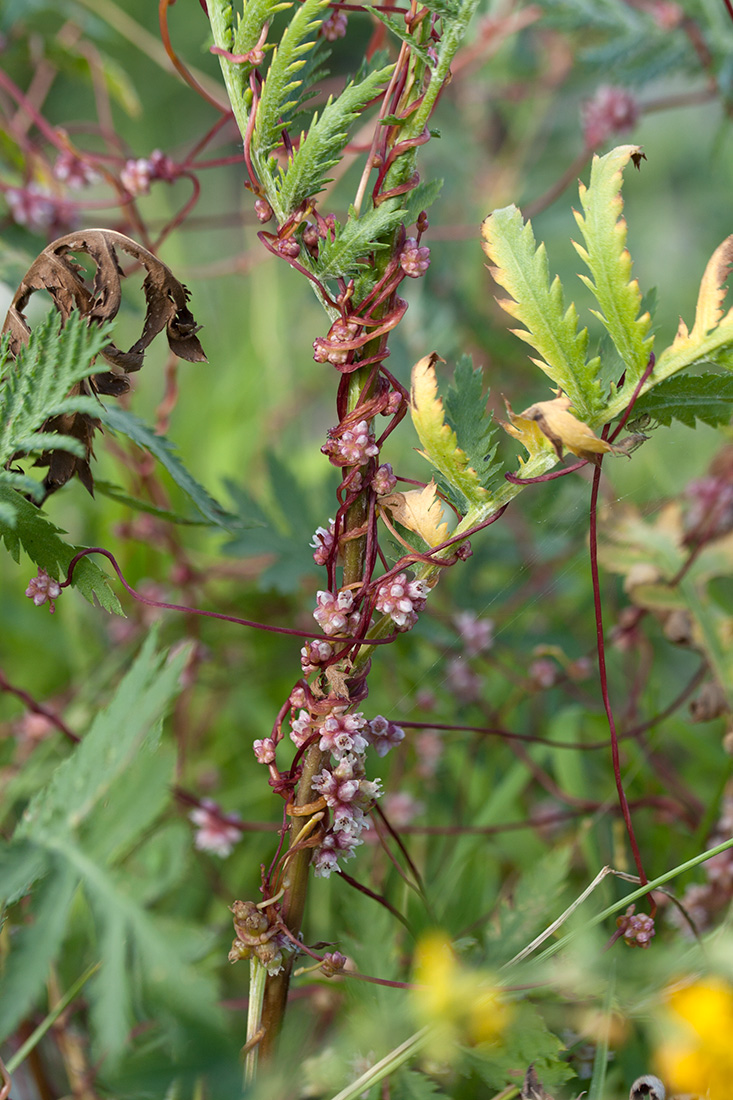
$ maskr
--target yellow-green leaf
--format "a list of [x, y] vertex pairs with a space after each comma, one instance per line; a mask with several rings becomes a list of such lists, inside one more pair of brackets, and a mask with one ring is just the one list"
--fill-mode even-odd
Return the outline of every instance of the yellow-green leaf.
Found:
[[490, 494], [481, 486], [477, 474], [469, 464], [464, 451], [458, 446], [455, 431], [446, 423], [442, 399], [438, 395], [437, 381], [434, 363], [440, 359], [436, 352], [422, 358], [413, 368], [411, 392], [411, 411], [412, 419], [423, 449], [420, 453], [440, 472], [447, 482], [465, 498], [468, 506], [486, 501]]

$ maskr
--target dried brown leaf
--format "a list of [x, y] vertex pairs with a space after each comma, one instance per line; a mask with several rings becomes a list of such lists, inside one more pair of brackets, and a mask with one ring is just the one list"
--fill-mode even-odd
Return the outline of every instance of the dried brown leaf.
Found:
[[[10, 334], [10, 349], [13, 356], [28, 341], [30, 329], [23, 311], [32, 295], [41, 289], [48, 292], [64, 323], [75, 309], [92, 324], [113, 320], [121, 304], [121, 280], [123, 273], [118, 260], [118, 250], [124, 251], [147, 270], [143, 285], [147, 308], [141, 336], [126, 352], [110, 342], [101, 354], [117, 370], [95, 374], [73, 389], [72, 394], [117, 396], [129, 390], [128, 373], [141, 369], [145, 351], [156, 335], [165, 328], [170, 348], [177, 357], [190, 361], [205, 361], [206, 357], [196, 334], [199, 327], [188, 307], [189, 292], [164, 263], [137, 242], [116, 231], [105, 229], [91, 229], [66, 235], [50, 243], [38, 256], [21, 281], [7, 314], [2, 331]], [[48, 494], [65, 484], [75, 473], [91, 493], [94, 485], [88, 460], [93, 456], [92, 439], [100, 421], [85, 412], [50, 418], [41, 430], [74, 436], [84, 444], [87, 456], [83, 459], [62, 451], [45, 451], [36, 464], [50, 466], [44, 485]], [[96, 267], [91, 286], [87, 281], [83, 267], [74, 259], [74, 253], [88, 255]]]
[[569, 411], [572, 403], [567, 396], [561, 395], [551, 400], [535, 403], [513, 418], [516, 425], [517, 420], [534, 421], [540, 430], [550, 441], [558, 457], [562, 459], [564, 448], [579, 457], [597, 465], [601, 454], [609, 452], [618, 453], [614, 446], [595, 435], [591, 428]]

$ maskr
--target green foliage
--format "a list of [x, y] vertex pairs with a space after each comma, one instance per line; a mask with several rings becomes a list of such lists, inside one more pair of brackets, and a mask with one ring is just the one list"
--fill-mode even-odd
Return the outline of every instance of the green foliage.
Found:
[[343, 146], [346, 141], [349, 127], [353, 124], [389, 77], [394, 66], [388, 66], [371, 73], [358, 83], [350, 81], [335, 101], [331, 96], [319, 117], [315, 115], [306, 133], [301, 139], [279, 182], [280, 199], [284, 212], [288, 214], [297, 208], [303, 200], [317, 193], [327, 184], [326, 174], [340, 159]]
[[558, 1059], [565, 1046], [561, 1040], [549, 1030], [537, 1008], [528, 1002], [512, 1005], [513, 1013], [511, 1022], [498, 1044], [482, 1044], [476, 1047], [462, 1050], [462, 1058], [467, 1070], [477, 1077], [489, 1089], [501, 1090], [518, 1070], [524, 1071], [530, 1064], [534, 1064], [537, 1075], [548, 1091], [555, 1090], [572, 1076], [572, 1070]]
[[139, 446], [149, 451], [161, 463], [175, 483], [188, 497], [209, 524], [231, 530], [233, 526], [238, 526], [239, 521], [222, 507], [195, 479], [185, 467], [176, 453], [174, 444], [165, 437], [157, 434], [135, 415], [118, 407], [110, 407], [99, 411], [98, 415], [106, 427], [125, 435]]
[[469, 465], [475, 472], [482, 487], [489, 491], [494, 487], [499, 473], [495, 459], [498, 442], [495, 438], [496, 428], [492, 421], [491, 413], [487, 411], [488, 394], [483, 394], [483, 372], [480, 367], [473, 369], [471, 356], [463, 356], [456, 365], [453, 380], [447, 391], [444, 401], [446, 421], [455, 432], [458, 445], [465, 454]]
[[358, 218], [353, 207], [349, 211], [348, 219], [344, 225], [336, 224], [334, 239], [321, 242], [317, 266], [319, 278], [329, 280], [358, 274], [365, 266], [369, 252], [386, 249], [388, 245], [384, 239], [403, 221], [403, 209], [393, 200], [371, 208]]
[[603, 405], [597, 377], [600, 362], [597, 358], [586, 362], [588, 339], [587, 329], [578, 332], [578, 318], [574, 303], [565, 309], [563, 290], [558, 275], [550, 282], [545, 244], [536, 245], [531, 223], [524, 223], [520, 212], [514, 205], [492, 213], [484, 224], [485, 250], [493, 265], [491, 271], [496, 281], [512, 295], [512, 299], [500, 299], [499, 304], [525, 327], [512, 331], [536, 350], [542, 358], [533, 360], [570, 398], [577, 413], [583, 419], [592, 419]]
[[[96, 416], [100, 405], [91, 397], [67, 395], [72, 387], [98, 370], [94, 360], [109, 341], [111, 326], [90, 326], [76, 313], [62, 327], [59, 315], [52, 311], [31, 333], [28, 344], [21, 348], [15, 360], [10, 359], [8, 341], [4, 340], [0, 354], [0, 376], [3, 380], [0, 386], [0, 485], [15, 488], [38, 500], [43, 498], [43, 487], [33, 479], [6, 468], [15, 455], [52, 449], [66, 450], [83, 458], [87, 452], [80, 440], [57, 433], [48, 433], [41, 430], [48, 418], [62, 413], [83, 412]], [[5, 511], [6, 522], [10, 514]]]
[[177, 692], [187, 650], [167, 662], [165, 653], [155, 650], [156, 637], [151, 634], [108, 706], [97, 715], [87, 735], [32, 799], [2, 857], [7, 876], [3, 891], [13, 899], [35, 879], [40, 881], [32, 893], [33, 919], [22, 923], [3, 972], [0, 1000], [0, 1036], [5, 1037], [15, 1028], [37, 996], [67, 934], [65, 918], [80, 887], [95, 919], [102, 966], [89, 988], [98, 1051], [113, 1062], [122, 1054], [141, 992], [164, 1021], [172, 1014], [209, 1029], [219, 1019], [212, 982], [193, 971], [189, 964], [203, 944], [183, 926], [145, 910], [134, 880], [115, 872], [115, 864], [141, 839], [166, 802], [174, 765], [173, 753], [151, 755], [158, 745], [161, 717]]
[[293, 5], [291, 0], [244, 0], [242, 16], [237, 15], [237, 25], [235, 29], [231, 46], [231, 52], [238, 55], [244, 54], [256, 46], [259, 40], [263, 26], [271, 20], [278, 12], [286, 10]]
[[654, 339], [648, 336], [651, 320], [648, 314], [640, 315], [641, 295], [637, 281], [631, 279], [631, 258], [626, 247], [626, 222], [621, 216], [623, 205], [621, 195], [622, 173], [630, 158], [639, 152], [635, 146], [620, 146], [603, 157], [593, 157], [590, 185], [587, 189], [581, 182], [579, 191], [583, 214], [575, 211], [575, 219], [586, 241], [586, 249], [574, 242], [576, 250], [591, 271], [591, 278], [581, 275], [581, 279], [594, 295], [601, 308], [601, 313], [593, 311], [605, 326], [625, 367], [625, 392], [631, 394], [647, 366]]
[[[0, 537], [16, 563], [20, 561], [21, 547], [34, 563], [56, 579], [62, 578], [67, 572], [70, 561], [82, 547], [69, 544], [59, 537], [60, 528], [55, 525], [36, 507], [23, 498], [14, 490], [0, 485]], [[92, 604], [96, 598], [105, 610], [123, 615], [119, 601], [109, 585], [106, 575], [95, 562], [86, 557], [78, 562], [74, 570], [72, 585]]]
[[647, 414], [660, 424], [668, 426], [675, 420], [694, 428], [698, 420], [713, 427], [729, 423], [733, 407], [733, 376], [710, 372], [698, 375], [675, 376], [664, 381], [642, 396], [634, 405], [633, 418]]
[[257, 106], [254, 136], [254, 147], [263, 161], [282, 141], [281, 132], [287, 123], [285, 117], [299, 101], [303, 80], [299, 76], [306, 63], [306, 55], [314, 48], [314, 37], [323, 20], [328, 0], [305, 0], [298, 7], [272, 56], [260, 98]]
[[294, 470], [282, 462], [276, 455], [269, 453], [267, 459], [270, 489], [274, 502], [269, 506], [258, 503], [247, 489], [232, 482], [227, 482], [227, 488], [240, 515], [247, 518], [248, 529], [241, 531], [223, 547], [225, 553], [234, 556], [265, 555], [273, 559], [258, 576], [258, 585], [263, 591], [274, 590], [284, 594], [298, 592], [304, 576], [312, 573], [312, 559], [306, 549], [312, 541], [315, 529], [324, 522], [325, 510], [328, 506], [325, 493], [315, 493], [300, 482]]
[[481, 384], [469, 361], [464, 360], [456, 374], [450, 408], [456, 421], [465, 434], [466, 445], [471, 447], [474, 461], [481, 469], [482, 478], [459, 444], [456, 431], [446, 416], [443, 400], [439, 396], [433, 356], [422, 359], [412, 370], [411, 409], [412, 420], [423, 448], [422, 454], [438, 471], [460, 513], [464, 516], [471, 506], [486, 502], [490, 495], [483, 481], [492, 477], [494, 470], [487, 471], [483, 444], [487, 445], [492, 432], [490, 416], [486, 414], [485, 403], [480, 400], [478, 412], [469, 409], [469, 402], [480, 396]]

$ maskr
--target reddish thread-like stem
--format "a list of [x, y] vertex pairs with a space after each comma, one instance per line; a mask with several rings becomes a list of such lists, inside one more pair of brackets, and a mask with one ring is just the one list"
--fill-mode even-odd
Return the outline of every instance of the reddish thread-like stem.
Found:
[[66, 580], [60, 584], [61, 588], [68, 587], [71, 582], [75, 566], [83, 558], [94, 553], [103, 555], [109, 560], [127, 592], [137, 601], [149, 606], [165, 610], [179, 611], [188, 614], [230, 622], [236, 625], [246, 626], [271, 632], [314, 640], [322, 640], [337, 644], [341, 642], [351, 645], [367, 645], [371, 646], [389, 644], [398, 636], [398, 631], [382, 639], [371, 639], [367, 637], [346, 638], [337, 636], [313, 633], [290, 628], [275, 626], [207, 610], [155, 600], [141, 595], [127, 582], [114, 556], [102, 547], [90, 547], [78, 552], [69, 563]]
[[27, 692], [9, 682], [0, 669], [0, 690], [13, 694], [23, 702], [29, 710], [44, 717], [65, 735], [70, 741], [77, 743], [81, 740], [66, 724], [62, 719], [51, 710], [38, 702]]
[[[590, 508], [590, 559], [594, 606], [600, 684], [604, 707], [609, 725], [614, 776], [620, 806], [635, 863], [642, 885], [648, 882], [634, 830], [629, 807], [622, 781], [617, 731], [609, 694], [607, 674], [597, 551], [597, 503], [599, 493], [602, 457], [593, 474]], [[656, 911], [656, 905], [650, 893], [649, 900], [652, 917]], [[604, 428], [604, 438], [607, 432]]]

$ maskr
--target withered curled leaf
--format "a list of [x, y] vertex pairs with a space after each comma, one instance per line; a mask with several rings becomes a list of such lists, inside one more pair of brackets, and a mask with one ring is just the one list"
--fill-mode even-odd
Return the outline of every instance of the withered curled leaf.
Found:
[[[177, 357], [190, 361], [205, 361], [206, 356], [196, 334], [199, 328], [188, 306], [189, 293], [162, 261], [131, 238], [110, 229], [90, 229], [69, 234], [53, 241], [40, 253], [23, 278], [10, 305], [2, 330], [10, 335], [10, 353], [14, 356], [29, 339], [30, 329], [23, 311], [32, 295], [39, 290], [47, 291], [64, 324], [75, 310], [93, 324], [113, 320], [121, 304], [121, 279], [124, 275], [118, 260], [118, 250], [124, 251], [147, 270], [143, 285], [147, 308], [141, 336], [126, 352], [109, 342], [101, 354], [115, 370], [97, 373], [75, 386], [71, 394], [118, 396], [128, 391], [130, 386], [128, 374], [141, 369], [145, 351], [157, 334], [165, 328], [170, 348]], [[64, 485], [76, 473], [89, 492], [93, 491], [93, 480], [88, 460], [93, 456], [93, 435], [101, 422], [87, 413], [77, 412], [51, 417], [41, 430], [72, 436], [82, 441], [87, 456], [83, 459], [66, 451], [50, 450], [43, 453], [36, 463], [49, 468], [43, 484], [47, 495]], [[82, 265], [73, 258], [75, 254], [87, 254], [96, 267], [91, 283], [86, 277]]]
[[610, 452], [615, 454], [626, 453], [596, 435], [590, 427], [570, 412], [571, 402], [567, 396], [560, 395], [553, 399], [533, 404], [519, 414], [515, 414], [508, 408], [511, 424], [503, 426], [523, 442], [532, 421], [550, 442], [558, 457], [562, 459], [564, 448], [579, 457], [597, 465], [601, 455]]

